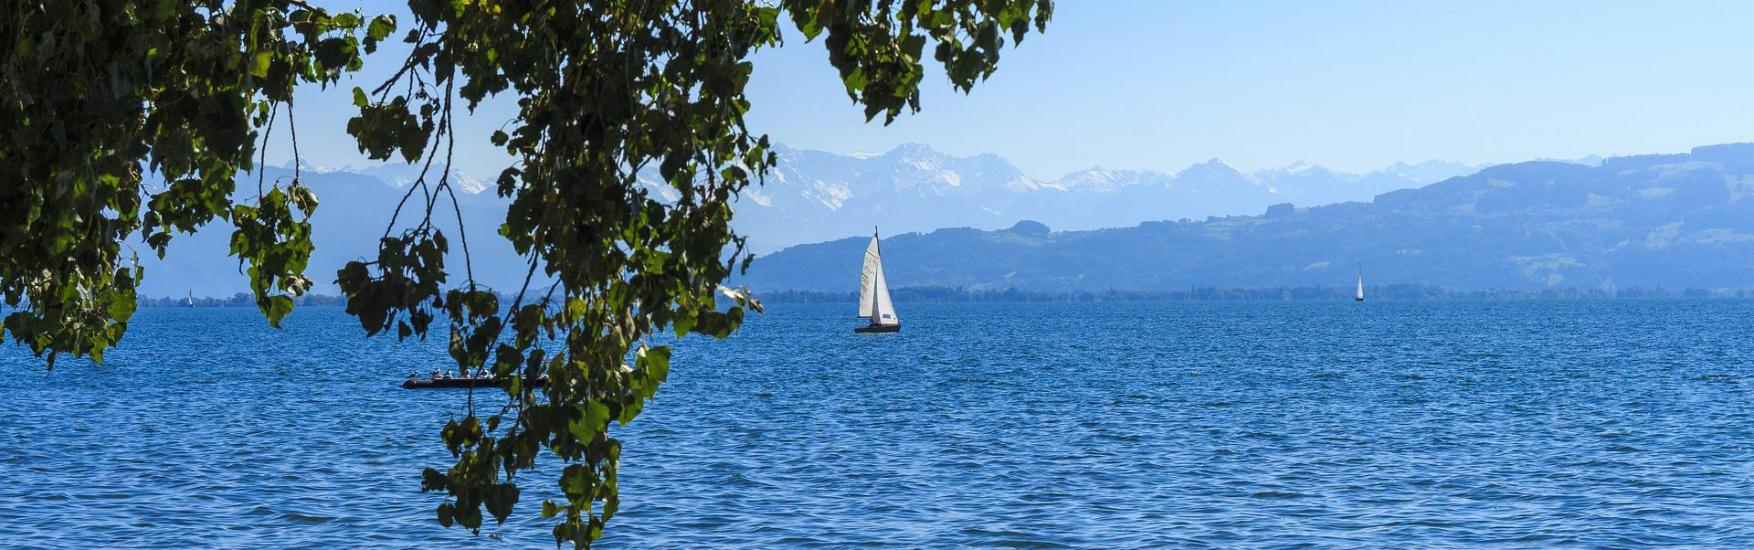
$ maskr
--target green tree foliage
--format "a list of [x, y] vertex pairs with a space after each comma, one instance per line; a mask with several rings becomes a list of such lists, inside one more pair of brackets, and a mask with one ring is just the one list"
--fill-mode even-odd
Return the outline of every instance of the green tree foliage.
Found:
[[[588, 547], [616, 511], [619, 444], [608, 427], [632, 421], [666, 378], [671, 351], [650, 341], [656, 333], [729, 335], [758, 303], [720, 283], [750, 259], [730, 224], [734, 197], [775, 164], [768, 140], [747, 131], [745, 90], [756, 50], [780, 44], [784, 26], [824, 45], [850, 96], [870, 120], [916, 110], [928, 53], [963, 92], [994, 71], [1002, 47], [1046, 26], [1052, 0], [611, 0], [577, 1], [410, 0], [413, 21], [322, 10], [299, 0], [64, 0], [8, 3], [0, 28], [0, 174], [0, 290], [11, 307], [2, 331], [49, 361], [63, 351], [97, 358], [120, 339], [135, 305], [134, 287], [141, 278], [134, 237], [160, 256], [173, 239], [219, 217], [235, 225], [231, 251], [248, 273], [255, 303], [275, 325], [310, 284], [304, 270], [312, 249], [308, 219], [318, 200], [299, 180], [253, 181], [255, 193], [236, 193], [240, 175], [260, 163], [256, 149], [282, 120], [298, 154], [291, 90], [300, 83], [329, 87], [395, 34], [412, 48], [387, 82], [350, 91], [359, 113], [346, 128], [370, 158], [432, 163], [452, 156], [454, 101], [471, 110], [489, 96], [511, 95], [519, 113], [490, 139], [517, 159], [497, 179], [497, 192], [512, 202], [499, 232], [528, 260], [528, 277], [519, 289], [488, 289], [473, 281], [465, 239], [461, 275], [444, 261], [453, 244], [431, 221], [457, 208], [448, 170], [418, 179], [390, 218], [375, 261], [350, 263], [336, 275], [348, 307], [368, 333], [419, 339], [439, 330], [460, 373], [508, 376], [504, 398], [477, 414], [473, 392], [464, 415], [443, 427], [442, 436], [456, 463], [424, 472], [422, 488], [449, 495], [436, 511], [438, 522], [478, 530], [485, 514], [502, 523], [520, 499], [515, 477], [545, 452], [565, 464], [557, 483], [563, 499], [540, 503], [557, 539]], [[653, 173], [680, 198], [659, 201], [636, 177]], [[167, 184], [147, 187], [150, 172]]]
[[[360, 66], [359, 16], [292, 7], [286, 2], [139, 2], [76, 0], [61, 2], [8, 2], [0, 19], [0, 121], [0, 226], [0, 292], [11, 307], [28, 298], [29, 308], [7, 315], [2, 332], [52, 360], [61, 351], [100, 358], [122, 335], [135, 304], [134, 288], [142, 275], [130, 238], [137, 235], [161, 257], [175, 232], [191, 232], [217, 217], [236, 225], [231, 251], [247, 266], [256, 302], [275, 324], [292, 308], [290, 298], [309, 286], [303, 270], [312, 249], [307, 220], [317, 201], [297, 180], [258, 189], [246, 205], [232, 201], [239, 170], [250, 170], [258, 128], [270, 129], [279, 104], [291, 114], [291, 91], [296, 83], [328, 84]], [[142, 188], [142, 169], [157, 172], [168, 184], [158, 189]]]

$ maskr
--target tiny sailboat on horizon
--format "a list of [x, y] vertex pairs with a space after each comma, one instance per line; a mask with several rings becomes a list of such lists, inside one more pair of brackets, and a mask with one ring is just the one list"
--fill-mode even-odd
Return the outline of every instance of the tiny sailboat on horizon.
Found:
[[867, 320], [868, 324], [854, 329], [855, 333], [875, 333], [900, 332], [900, 323], [892, 302], [883, 270], [878, 235], [874, 228], [873, 236], [866, 249], [861, 272], [860, 297], [858, 316]]
[[1365, 300], [1364, 287], [1363, 288], [1361, 268], [1359, 268], [1355, 298], [1355, 302], [1361, 302]]

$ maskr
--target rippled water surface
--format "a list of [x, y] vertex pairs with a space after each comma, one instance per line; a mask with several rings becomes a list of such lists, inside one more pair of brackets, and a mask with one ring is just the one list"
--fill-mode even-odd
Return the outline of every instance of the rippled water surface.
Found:
[[[853, 335], [850, 306], [776, 304], [729, 341], [685, 340], [659, 400], [624, 430], [623, 511], [611, 523], [605, 547], [800, 546], [1146, 547], [1176, 545], [1447, 546], [1451, 545], [1754, 546], [1754, 301], [1602, 301], [1598, 302], [1326, 303], [901, 304], [907, 328], [898, 335]], [[401, 390], [403, 375], [442, 364], [439, 346], [367, 339], [339, 309], [299, 309], [279, 333], [245, 309], [145, 309], [104, 365], [64, 360], [51, 373], [17, 346], [0, 347], [0, 547], [138, 546], [547, 546], [552, 542], [534, 504], [552, 492], [553, 464], [531, 476], [514, 520], [475, 536], [435, 524], [436, 495], [418, 493], [420, 467], [448, 463], [436, 431], [462, 404], [462, 392]]]

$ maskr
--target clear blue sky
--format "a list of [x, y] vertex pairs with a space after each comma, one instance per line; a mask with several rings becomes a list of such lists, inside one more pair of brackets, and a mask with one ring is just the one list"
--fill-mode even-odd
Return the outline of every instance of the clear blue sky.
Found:
[[[820, 42], [807, 44], [793, 31], [788, 46], [759, 54], [751, 87], [751, 127], [791, 146], [841, 152], [882, 151], [904, 142], [924, 143], [954, 154], [997, 153], [1032, 175], [1049, 178], [1094, 165], [1172, 171], [1215, 156], [1245, 168], [1274, 167], [1301, 160], [1348, 170], [1368, 170], [1402, 160], [1438, 159], [1477, 163], [1685, 150], [1694, 145], [1754, 139], [1754, 35], [1752, 2], [1177, 2], [1150, 0], [1061, 0], [1047, 32], [1005, 50], [998, 73], [967, 96], [953, 92], [935, 67], [928, 79], [921, 112], [888, 126], [864, 123], [861, 110], [848, 102]], [[310, 161], [329, 165], [362, 164], [341, 128], [352, 111], [346, 94], [301, 94], [301, 147]], [[485, 135], [512, 115], [504, 103], [489, 106], [461, 126], [478, 137], [459, 142], [459, 168], [484, 176], [493, 175], [506, 159], [486, 144]]]

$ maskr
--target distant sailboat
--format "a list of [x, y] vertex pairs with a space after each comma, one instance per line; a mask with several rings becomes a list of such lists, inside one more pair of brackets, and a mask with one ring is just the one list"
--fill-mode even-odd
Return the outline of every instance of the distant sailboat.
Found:
[[869, 324], [853, 329], [858, 333], [898, 332], [901, 327], [893, 305], [882, 266], [878, 236], [874, 230], [873, 237], [867, 247], [861, 272], [859, 316], [867, 320]]
[[195, 303], [192, 296], [192, 289], [189, 293], [188, 298], [186, 303], [186, 307], [191, 308], [195, 307]]
[[1365, 301], [1364, 289], [1362, 281], [1361, 267], [1358, 274], [1358, 276], [1355, 297], [1355, 301], [1360, 302]]

